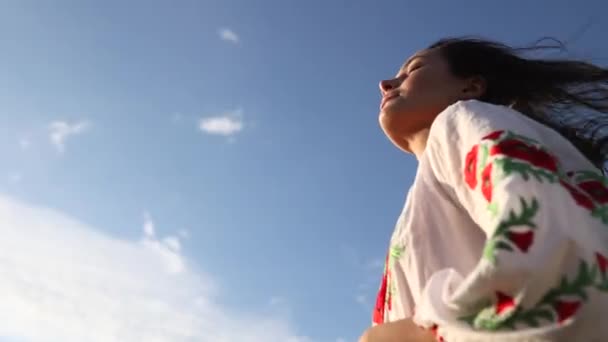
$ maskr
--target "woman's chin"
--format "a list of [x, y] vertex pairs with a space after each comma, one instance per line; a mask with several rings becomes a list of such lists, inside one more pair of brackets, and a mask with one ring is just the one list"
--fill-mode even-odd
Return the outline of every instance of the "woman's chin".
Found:
[[389, 108], [385, 108], [380, 110], [379, 115], [379, 120], [382, 125], [390, 125], [391, 122], [395, 121], [396, 115], [397, 117], [396, 113]]
[[390, 131], [394, 132], [398, 131], [402, 129], [405, 124], [406, 127], [408, 123], [407, 116], [394, 110], [394, 108], [389, 107], [384, 109], [380, 111], [379, 116], [379, 120], [380, 124], [385, 131]]

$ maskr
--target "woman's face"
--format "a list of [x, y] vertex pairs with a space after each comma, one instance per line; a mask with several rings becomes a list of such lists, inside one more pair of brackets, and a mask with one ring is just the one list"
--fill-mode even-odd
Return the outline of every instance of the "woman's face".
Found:
[[408, 140], [416, 133], [429, 128], [437, 115], [450, 105], [461, 99], [469, 98], [471, 94], [466, 92], [471, 82], [456, 77], [450, 71], [448, 64], [437, 49], [418, 52], [407, 61], [394, 78], [380, 81], [380, 90], [383, 97], [381, 103], [379, 121], [384, 132], [394, 144], [408, 152], [412, 152], [408, 145]]

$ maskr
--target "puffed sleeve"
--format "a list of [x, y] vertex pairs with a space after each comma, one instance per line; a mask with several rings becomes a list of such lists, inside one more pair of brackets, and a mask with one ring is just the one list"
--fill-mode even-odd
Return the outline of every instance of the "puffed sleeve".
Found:
[[[468, 274], [460, 274], [450, 268], [438, 271], [428, 279], [414, 317], [415, 322], [436, 332], [439, 340], [451, 342], [466, 341], [531, 341], [562, 340], [566, 336], [578, 336], [583, 326], [579, 321], [597, 311], [584, 308], [601, 296], [604, 303], [608, 288], [606, 273], [608, 266], [608, 213], [602, 207], [608, 200], [607, 183], [595, 167], [581, 158], [586, 169], [575, 173], [564, 173], [556, 154], [541, 143], [548, 133], [529, 119], [509, 108], [472, 100], [458, 102], [441, 113], [433, 124], [425, 153], [438, 180], [486, 235], [486, 241], [480, 260]], [[458, 229], [447, 224], [445, 229]], [[566, 148], [575, 148], [564, 141]]]

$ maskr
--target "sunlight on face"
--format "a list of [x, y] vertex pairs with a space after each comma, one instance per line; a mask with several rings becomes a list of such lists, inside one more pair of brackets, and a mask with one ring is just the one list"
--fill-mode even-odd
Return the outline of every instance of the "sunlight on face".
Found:
[[448, 63], [437, 50], [424, 50], [415, 54], [407, 61], [394, 78], [380, 81], [380, 90], [383, 97], [381, 104], [379, 119], [382, 129], [392, 142], [400, 148], [406, 151], [411, 152], [407, 145], [407, 139], [413, 134], [430, 127], [436, 116], [447, 107], [462, 98], [462, 90], [464, 86], [464, 81], [456, 77], [450, 72]]

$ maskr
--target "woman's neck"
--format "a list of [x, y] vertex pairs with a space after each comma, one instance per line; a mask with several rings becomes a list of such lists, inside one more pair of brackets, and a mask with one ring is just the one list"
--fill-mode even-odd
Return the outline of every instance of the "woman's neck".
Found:
[[419, 131], [414, 134], [407, 137], [403, 140], [406, 140], [408, 148], [407, 148], [409, 152], [415, 155], [418, 161], [422, 156], [426, 147], [427, 141], [429, 136], [430, 128], [426, 128], [420, 131]]

